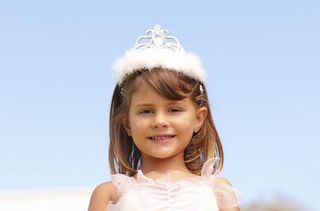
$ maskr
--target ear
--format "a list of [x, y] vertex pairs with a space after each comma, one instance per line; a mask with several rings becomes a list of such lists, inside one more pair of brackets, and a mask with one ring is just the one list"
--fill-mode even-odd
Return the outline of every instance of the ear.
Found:
[[199, 131], [203, 124], [205, 119], [206, 119], [207, 115], [208, 112], [207, 107], [202, 107], [197, 110], [196, 122], [194, 130], [194, 133], [197, 133]]
[[121, 120], [122, 125], [126, 132], [128, 136], [131, 136], [131, 128], [129, 122], [128, 116], [126, 114]]

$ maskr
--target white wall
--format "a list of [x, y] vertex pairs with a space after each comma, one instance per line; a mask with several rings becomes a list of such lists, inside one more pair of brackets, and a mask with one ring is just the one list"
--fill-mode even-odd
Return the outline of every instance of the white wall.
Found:
[[23, 191], [0, 191], [0, 210], [3, 211], [76, 211], [87, 210], [91, 194], [93, 190], [93, 187], [88, 187], [84, 188], [60, 189], [33, 190]]

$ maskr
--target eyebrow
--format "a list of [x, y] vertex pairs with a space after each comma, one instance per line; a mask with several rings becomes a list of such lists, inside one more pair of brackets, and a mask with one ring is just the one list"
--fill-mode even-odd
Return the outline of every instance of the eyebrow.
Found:
[[[148, 107], [152, 107], [156, 104], [154, 103], [140, 103], [136, 105], [132, 108]], [[178, 102], [174, 101], [170, 102], [172, 101], [168, 102], [170, 103], [166, 103], [167, 106], [177, 105], [180, 103], [177, 101]]]
[[145, 107], [151, 107], [154, 105], [150, 103], [140, 103], [136, 105], [135, 104], [134, 108]]

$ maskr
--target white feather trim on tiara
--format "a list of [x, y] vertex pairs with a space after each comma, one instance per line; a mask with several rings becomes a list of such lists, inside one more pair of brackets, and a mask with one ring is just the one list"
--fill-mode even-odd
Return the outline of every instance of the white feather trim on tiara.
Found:
[[169, 31], [165, 29], [161, 29], [161, 25], [155, 25], [153, 30], [148, 30], [144, 36], [140, 36], [137, 40], [134, 47], [126, 52], [124, 56], [116, 60], [112, 67], [115, 72], [117, 83], [120, 85], [125, 79], [129, 75], [138, 70], [145, 69], [151, 70], [154, 68], [161, 68], [175, 70], [204, 83], [205, 79], [205, 72], [202, 67], [202, 63], [199, 57], [195, 54], [184, 51], [177, 38], [173, 36], [169, 35]]

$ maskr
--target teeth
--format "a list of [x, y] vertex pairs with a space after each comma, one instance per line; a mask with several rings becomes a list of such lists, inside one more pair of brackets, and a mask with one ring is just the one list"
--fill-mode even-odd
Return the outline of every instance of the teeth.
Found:
[[155, 136], [151, 137], [153, 140], [162, 140], [171, 138], [173, 136]]

